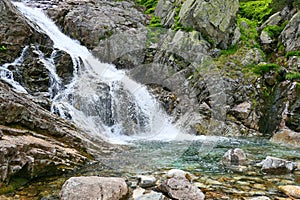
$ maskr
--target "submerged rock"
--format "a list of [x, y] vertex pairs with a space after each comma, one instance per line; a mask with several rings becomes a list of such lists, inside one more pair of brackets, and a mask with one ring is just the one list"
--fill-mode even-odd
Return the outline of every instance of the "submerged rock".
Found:
[[226, 152], [222, 158], [222, 163], [224, 166], [241, 165], [245, 164], [246, 162], [247, 157], [243, 150], [239, 148], [234, 148], [236, 149], [231, 149]]
[[280, 174], [289, 173], [293, 171], [296, 167], [296, 164], [293, 162], [278, 158], [269, 156], [268, 155], [266, 159], [262, 161], [262, 171], [266, 173], [273, 174]]
[[73, 177], [67, 180], [62, 187], [60, 194], [60, 199], [63, 200], [83, 199], [98, 200], [119, 200], [125, 198], [128, 192], [128, 189], [125, 181], [123, 178], [107, 177], [103, 177], [91, 176], [89, 177]]
[[292, 185], [287, 185], [285, 186], [280, 186], [278, 187], [280, 191], [281, 191], [287, 195], [287, 196], [295, 198], [300, 198], [300, 186]]

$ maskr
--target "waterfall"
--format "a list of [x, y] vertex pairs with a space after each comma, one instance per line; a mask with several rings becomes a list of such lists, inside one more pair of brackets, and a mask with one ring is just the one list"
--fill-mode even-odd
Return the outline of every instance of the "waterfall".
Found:
[[[44, 63], [48, 70], [51, 81], [51, 86], [58, 90], [52, 98], [52, 111], [62, 117], [72, 119], [76, 124], [87, 132], [96, 137], [107, 138], [113, 142], [119, 142], [124, 140], [147, 139], [153, 140], [181, 138], [178, 130], [171, 123], [169, 118], [160, 107], [153, 96], [147, 91], [146, 87], [134, 81], [128, 77], [124, 71], [116, 69], [114, 65], [102, 63], [94, 57], [87, 48], [81, 45], [76, 41], [63, 34], [59, 29], [40, 9], [28, 7], [18, 1], [13, 3], [26, 18], [36, 25], [37, 31], [44, 33], [54, 42], [54, 48], [66, 52], [71, 56], [74, 68], [72, 81], [68, 84], [63, 86], [56, 73], [55, 66], [51, 59]], [[50, 88], [49, 91], [54, 90]]]

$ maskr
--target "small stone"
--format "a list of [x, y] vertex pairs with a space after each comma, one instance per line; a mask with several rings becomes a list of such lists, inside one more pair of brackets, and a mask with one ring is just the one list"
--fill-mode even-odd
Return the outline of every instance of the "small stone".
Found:
[[246, 155], [243, 150], [239, 148], [234, 148], [236, 149], [231, 149], [227, 151], [224, 155], [222, 159], [222, 164], [226, 166], [237, 165], [241, 165], [245, 163], [246, 161]]
[[137, 175], [138, 181], [138, 185], [141, 187], [145, 188], [155, 186], [156, 184], [157, 179], [154, 176], [150, 176], [140, 175], [138, 177]]
[[159, 192], [150, 191], [152, 192], [143, 195], [137, 198], [136, 200], [161, 200], [168, 199], [161, 193], [157, 193]]
[[182, 170], [176, 169], [171, 169], [173, 170], [169, 170], [167, 174], [167, 178], [182, 178], [186, 179], [190, 181], [192, 180], [192, 175]]
[[133, 191], [133, 195], [132, 196], [134, 200], [138, 199], [140, 197], [144, 194], [145, 191], [146, 190], [140, 187], [139, 187], [134, 190]]
[[300, 198], [300, 186], [291, 185], [287, 185], [285, 186], [280, 186], [278, 187], [280, 191], [281, 191], [287, 195], [288, 196], [296, 198]]

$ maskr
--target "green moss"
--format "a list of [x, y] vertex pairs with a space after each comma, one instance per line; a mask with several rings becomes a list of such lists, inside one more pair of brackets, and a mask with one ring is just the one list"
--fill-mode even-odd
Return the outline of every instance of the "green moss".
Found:
[[231, 45], [227, 50], [223, 50], [221, 51], [221, 55], [231, 55], [237, 52], [238, 49], [238, 45]]
[[161, 21], [159, 17], [155, 16], [153, 16], [150, 21], [149, 26], [152, 27], [162, 27]]
[[257, 21], [259, 24], [266, 20], [272, 13], [272, 9], [271, 6], [272, 0], [258, 0], [254, 1], [240, 2], [240, 15], [244, 18]]
[[0, 51], [6, 51], [8, 49], [3, 45], [1, 46], [0, 47]]
[[26, 184], [27, 182], [28, 184], [28, 180], [24, 178], [13, 178], [7, 186], [4, 186], [0, 187], [0, 195], [2, 194], [6, 194], [12, 192], [18, 188], [19, 187]]
[[285, 56], [287, 59], [288, 59], [293, 56], [295, 56], [299, 57], [300, 55], [300, 51], [289, 51], [291, 52], [287, 52]]
[[[241, 15], [238, 15], [238, 24], [240, 29], [241, 35], [240, 42], [241, 40], [241, 45], [244, 46], [251, 48], [256, 48], [260, 49], [260, 46], [258, 41], [259, 35], [257, 29], [258, 25], [257, 21], [250, 20], [246, 18], [241, 17]], [[245, 25], [246, 23], [246, 27]]]
[[285, 22], [280, 25], [281, 26], [275, 25], [273, 25], [265, 27], [263, 30], [267, 32], [271, 38], [277, 38], [283, 30], [287, 24], [288, 22], [289, 21], [285, 21]]
[[287, 73], [285, 77], [287, 80], [291, 80], [292, 81], [296, 80], [300, 80], [300, 73], [298, 72], [295, 72], [291, 73]]
[[268, 72], [273, 71], [278, 72], [280, 68], [280, 66], [276, 64], [272, 63], [268, 64], [256, 65], [251, 65], [248, 67], [252, 68], [253, 72], [256, 74], [262, 75]]

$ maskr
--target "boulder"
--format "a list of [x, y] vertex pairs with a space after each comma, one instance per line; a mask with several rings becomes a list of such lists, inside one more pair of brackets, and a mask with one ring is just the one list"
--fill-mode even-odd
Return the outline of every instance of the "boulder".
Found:
[[230, 39], [230, 35], [233, 34], [236, 27], [236, 21], [237, 15], [239, 8], [239, 0], [217, 0], [213, 1], [199, 0], [186, 0], [183, 4], [180, 10], [179, 15], [179, 21], [183, 26], [188, 27], [192, 27], [199, 31], [209, 39], [222, 48], [227, 48], [231, 43]]
[[167, 178], [183, 179], [186, 179], [190, 181], [192, 180], [192, 175], [189, 173], [179, 169], [172, 169], [170, 170], [169, 170], [167, 174]]
[[173, 23], [174, 25], [175, 20], [174, 20], [176, 13], [175, 9], [175, 5], [174, 1], [170, 0], [159, 0], [156, 7], [155, 11], [155, 15], [158, 16], [161, 20], [161, 24], [165, 26], [166, 27], [172, 27]]
[[267, 155], [266, 159], [261, 162], [262, 166], [262, 171], [269, 174], [283, 174], [292, 172], [296, 167], [296, 163], [282, 159], [274, 157], [268, 156]]
[[239, 148], [235, 148], [227, 151], [222, 158], [222, 161], [221, 161], [224, 166], [228, 166], [229, 167], [233, 165], [242, 165], [246, 163], [247, 157], [243, 150]]
[[284, 186], [278, 186], [278, 189], [287, 195], [287, 196], [298, 199], [300, 198], [300, 186], [292, 185], [286, 185]]
[[152, 191], [150, 193], [144, 194], [140, 196], [133, 200], [168, 200], [168, 198], [166, 197], [161, 193], [156, 192]]
[[230, 112], [231, 112], [233, 116], [241, 120], [247, 119], [251, 111], [251, 103], [247, 102], [243, 102], [243, 103], [237, 105], [233, 108], [232, 108]]
[[161, 185], [158, 186], [158, 190], [162, 192], [169, 197], [173, 199], [187, 199], [200, 200], [204, 200], [205, 196], [200, 189], [195, 186], [191, 184], [189, 180], [185, 178], [180, 178], [172, 177], [174, 178], [170, 178], [162, 182]]
[[274, 134], [270, 140], [271, 142], [278, 143], [282, 144], [289, 145], [297, 147], [300, 147], [300, 133], [298, 132], [293, 131], [287, 128], [283, 128]]
[[244, 58], [242, 58], [242, 64], [243, 66], [247, 66], [253, 64], [259, 64], [259, 63], [264, 61], [262, 54], [262, 53], [259, 49], [255, 48], [254, 49], [250, 49], [246, 54]]
[[124, 179], [122, 178], [108, 177], [104, 177], [90, 176], [88, 177], [73, 177], [67, 180], [63, 185], [60, 194], [60, 199], [63, 200], [83, 199], [98, 200], [116, 200], [125, 199], [128, 192], [128, 188]]

